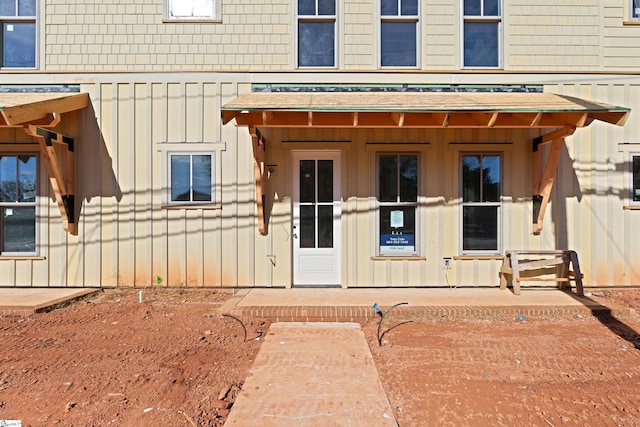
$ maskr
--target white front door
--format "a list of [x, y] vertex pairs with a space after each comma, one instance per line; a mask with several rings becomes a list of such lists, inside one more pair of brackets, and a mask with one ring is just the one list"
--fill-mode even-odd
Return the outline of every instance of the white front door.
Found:
[[292, 151], [293, 213], [292, 232], [293, 240], [293, 285], [341, 285], [341, 238], [340, 152], [321, 152]]

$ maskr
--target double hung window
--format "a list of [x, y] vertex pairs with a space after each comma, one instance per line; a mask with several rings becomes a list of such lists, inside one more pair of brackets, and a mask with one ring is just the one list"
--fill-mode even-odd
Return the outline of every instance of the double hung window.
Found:
[[0, 41], [2, 48], [2, 54], [0, 67], [5, 68], [34, 68], [36, 65], [36, 22], [37, 0], [0, 0], [0, 22], [2, 29]]
[[298, 26], [297, 30], [298, 34], [298, 67], [336, 67], [336, 0], [297, 0], [297, 6]]
[[497, 154], [464, 154], [461, 161], [462, 179], [462, 244], [463, 254], [480, 253], [495, 254], [501, 252], [501, 237], [500, 233], [501, 213], [501, 156]]
[[501, 66], [501, 20], [502, 22], [500, 0], [463, 0], [463, 66], [475, 68], [497, 68]]
[[16, 254], [20, 255], [36, 253], [36, 222], [37, 170], [37, 157], [33, 154], [0, 154], [0, 215], [1, 219], [0, 228], [0, 255], [7, 255]]
[[168, 15], [169, 19], [183, 20], [195, 19], [212, 20], [219, 19], [218, 14], [219, 0], [168, 0]]
[[380, 65], [383, 67], [417, 67], [418, 26], [419, 14], [419, 4], [418, 0], [380, 0], [381, 27], [380, 32]]
[[418, 154], [379, 154], [378, 159], [379, 244], [378, 248], [379, 254], [383, 256], [402, 255], [417, 255], [417, 244], [416, 240], [417, 232], [416, 222], [418, 203]]
[[640, 0], [629, 0], [630, 2], [630, 13], [629, 15], [632, 20], [640, 20]]

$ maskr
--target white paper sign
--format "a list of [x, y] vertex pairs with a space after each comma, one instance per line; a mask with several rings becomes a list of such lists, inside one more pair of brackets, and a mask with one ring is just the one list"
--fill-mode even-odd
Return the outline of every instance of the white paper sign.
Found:
[[397, 211], [391, 211], [390, 214], [390, 226], [393, 228], [401, 228], [404, 226], [403, 215], [403, 211], [399, 210], [395, 210]]

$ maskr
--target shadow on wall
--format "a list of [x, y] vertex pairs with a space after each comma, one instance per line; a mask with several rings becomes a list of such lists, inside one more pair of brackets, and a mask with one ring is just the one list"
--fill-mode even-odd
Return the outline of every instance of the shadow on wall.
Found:
[[80, 218], [83, 201], [90, 202], [94, 197], [107, 198], [115, 198], [118, 202], [122, 200], [123, 195], [114, 171], [113, 160], [109, 153], [96, 119], [96, 114], [91, 103], [83, 112], [79, 112], [78, 119], [82, 127], [81, 136], [76, 151], [76, 195], [75, 199], [76, 219]]

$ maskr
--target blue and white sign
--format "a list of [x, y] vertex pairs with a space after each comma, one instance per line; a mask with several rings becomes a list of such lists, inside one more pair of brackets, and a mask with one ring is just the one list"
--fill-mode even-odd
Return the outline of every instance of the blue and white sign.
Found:
[[380, 249], [381, 253], [392, 253], [396, 254], [405, 253], [411, 253], [415, 252], [415, 238], [414, 234], [382, 234], [380, 237]]

